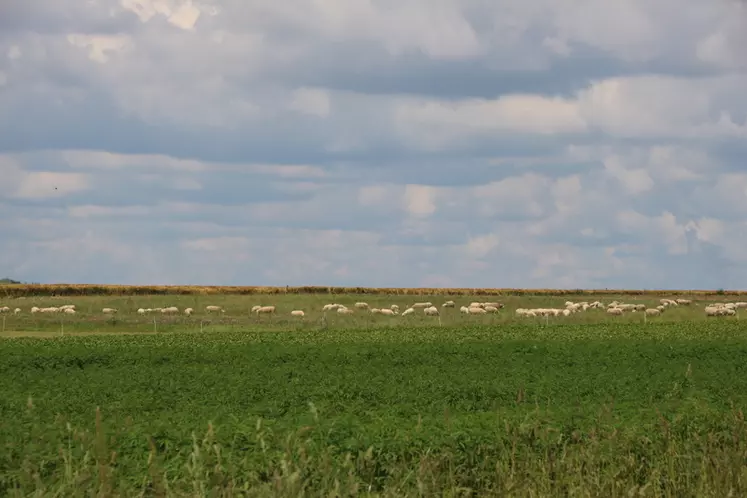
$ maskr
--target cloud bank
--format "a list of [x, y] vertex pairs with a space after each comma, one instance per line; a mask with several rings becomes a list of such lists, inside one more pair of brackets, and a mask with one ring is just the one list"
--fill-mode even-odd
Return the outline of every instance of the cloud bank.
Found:
[[623, 0], [603, 5], [590, 1], [489, 2], [482, 0], [306, 0], [273, 2], [249, 0], [9, 0], [0, 10], [0, 273], [27, 281], [144, 284], [312, 285], [613, 288], [744, 288], [747, 281], [747, 96], [747, 5], [729, 0]]

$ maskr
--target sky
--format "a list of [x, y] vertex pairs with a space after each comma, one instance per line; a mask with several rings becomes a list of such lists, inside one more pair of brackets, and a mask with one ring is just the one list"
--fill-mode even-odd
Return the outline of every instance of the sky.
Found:
[[734, 0], [530, 0], [42, 0], [0, 1], [0, 275], [31, 282], [212, 285], [316, 285], [422, 287], [747, 289], [747, 4]]

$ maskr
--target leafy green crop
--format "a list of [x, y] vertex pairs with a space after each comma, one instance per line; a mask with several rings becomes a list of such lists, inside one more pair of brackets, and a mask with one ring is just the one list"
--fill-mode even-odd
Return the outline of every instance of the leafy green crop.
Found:
[[[584, 494], [616, 496], [643, 489], [643, 495], [714, 496], [744, 493], [745, 426], [741, 413], [747, 400], [747, 335], [739, 321], [715, 321], [694, 323], [514, 324], [470, 324], [458, 328], [431, 326], [314, 330], [64, 337], [57, 339], [15, 339], [0, 341], [0, 448], [0, 486], [6, 494], [12, 491], [72, 494], [74, 490], [126, 495], [179, 495], [236, 494], [275, 495], [370, 492], [385, 494], [461, 494], [467, 489], [484, 494]], [[99, 406], [101, 419], [95, 424], [95, 408]]]

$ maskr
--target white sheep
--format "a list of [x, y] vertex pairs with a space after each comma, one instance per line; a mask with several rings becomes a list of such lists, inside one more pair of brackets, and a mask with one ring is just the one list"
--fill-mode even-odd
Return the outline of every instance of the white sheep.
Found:
[[705, 306], [705, 312], [706, 316], [732, 316], [736, 315], [736, 310], [728, 308], [723, 305], [721, 306]]
[[369, 304], [365, 302], [356, 302], [354, 305], [355, 308], [364, 310], [365, 309], [369, 309]]
[[414, 313], [415, 311], [416, 310], [412, 307], [408, 308], [402, 313], [402, 316], [406, 316]]
[[[371, 314], [381, 314], [382, 310], [378, 308], [371, 308], [370, 311]], [[390, 311], [392, 310], [387, 310]]]
[[442, 305], [443, 308], [451, 308], [455, 307], [455, 302], [451, 300], [444, 302]]
[[119, 311], [115, 308], [103, 308], [102, 311], [102, 313], [107, 314], [115, 314]]
[[424, 308], [423, 311], [426, 316], [435, 316], [439, 315], [439, 311], [437, 307], [433, 306], [429, 306], [431, 307]]
[[258, 316], [262, 314], [267, 314], [271, 315], [275, 313], [277, 307], [273, 306], [262, 306], [255, 311], [256, 312]]
[[428, 308], [433, 306], [431, 302], [417, 302], [410, 307], [415, 308]]
[[491, 313], [497, 313], [499, 310], [499, 308], [491, 305], [487, 305], [483, 308], [486, 312]]
[[678, 305], [681, 305], [688, 306], [692, 304], [692, 300], [689, 299], [679, 298], [675, 300]]
[[613, 315], [618, 316], [623, 314], [623, 308], [613, 307], [612, 308], [608, 308], [606, 312], [611, 315]]
[[393, 316], [397, 315], [397, 312], [391, 309], [381, 309], [380, 312], [382, 315], [387, 316]]
[[496, 307], [494, 308], [500, 309], [504, 308], [504, 305], [502, 303], [496, 302], [486, 302], [481, 304], [483, 304], [483, 306], [481, 307], [485, 308], [489, 306]]
[[480, 307], [469, 307], [468, 309], [468, 313], [471, 314], [475, 315], [480, 314], [487, 314], [486, 310]]
[[66, 308], [62, 311], [66, 314], [76, 314], [76, 310], [73, 308]]
[[163, 308], [159, 311], [163, 314], [176, 314], [180, 311], [179, 310], [177, 307], [173, 306], [169, 307]]
[[398, 305], [394, 304], [390, 306], [390, 309], [396, 313], [400, 313], [399, 312], [400, 307]]
[[460, 313], [464, 313], [465, 314], [469, 313], [469, 308], [465, 306], [461, 306], [460, 309]]
[[39, 307], [33, 306], [30, 311], [32, 313], [37, 313], [41, 311], [41, 309]]
[[298, 317], [302, 318], [306, 315], [305, 314], [303, 310], [294, 310], [289, 314], [294, 317]]
[[251, 313], [256, 313], [256, 311], [263, 307], [259, 305], [256, 305], [251, 308]]
[[645, 315], [650, 316], [660, 316], [662, 312], [659, 309], [655, 308], [650, 308], [645, 310]]
[[184, 310], [184, 314], [188, 316], [191, 316], [193, 314], [194, 310], [193, 308], [187, 308]]
[[143, 315], [147, 313], [146, 309], [142, 308], [140, 308], [137, 310], [137, 314]]
[[339, 307], [341, 308], [337, 308], [337, 313], [341, 315], [351, 315], [354, 313], [353, 310], [345, 307]]
[[0, 307], [0, 313], [9, 313], [11, 311], [10, 307], [6, 306], [2, 306], [4, 307]]
[[21, 308], [15, 308], [14, 310], [14, 314], [20, 314], [22, 312]]
[[205, 309], [207, 313], [217, 312], [224, 313], [225, 311], [222, 307], [213, 305], [208, 305]]

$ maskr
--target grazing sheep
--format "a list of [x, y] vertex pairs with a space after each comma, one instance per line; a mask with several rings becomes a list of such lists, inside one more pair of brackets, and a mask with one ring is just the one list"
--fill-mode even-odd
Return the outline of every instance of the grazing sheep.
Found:
[[680, 298], [675, 300], [678, 305], [682, 305], [687, 306], [692, 304], [692, 300], [688, 299]]
[[76, 314], [76, 310], [72, 308], [66, 308], [62, 311], [66, 314]]
[[648, 316], [660, 316], [662, 312], [659, 309], [655, 308], [650, 308], [645, 310], [645, 315]]
[[365, 302], [356, 302], [354, 306], [355, 308], [360, 309], [369, 309], [369, 304]]
[[205, 310], [209, 313], [216, 312], [224, 313], [225, 311], [222, 307], [213, 305], [209, 305], [211, 306], [206, 306]]
[[15, 308], [14, 310], [14, 314], [20, 314], [22, 312], [21, 308]]
[[468, 309], [468, 313], [471, 314], [475, 315], [480, 314], [487, 314], [486, 310], [480, 307], [469, 307]]
[[7, 306], [3, 306], [5, 307], [0, 307], [0, 313], [9, 313], [11, 309]]
[[194, 311], [194, 309], [192, 308], [187, 308], [184, 310], [184, 314], [188, 316], [191, 316]]
[[267, 314], [271, 315], [275, 313], [277, 307], [273, 306], [262, 306], [255, 311], [257, 313], [258, 317], [262, 314]]
[[36, 313], [40, 312], [40, 308], [35, 306], [31, 308], [30, 312], [32, 313]]
[[496, 307], [494, 308], [500, 309], [504, 308], [504, 304], [497, 302], [484, 302], [486, 303], [481, 303], [483, 304], [483, 308], [487, 308], [489, 306]]
[[398, 305], [394, 304], [390, 306], [390, 309], [396, 313], [400, 313], [399, 312], [400, 307]]
[[706, 306], [705, 309], [706, 316], [733, 316], [737, 314], [736, 309], [731, 308], [727, 308], [724, 304], [720, 306]]
[[439, 315], [439, 311], [437, 307], [433, 306], [429, 306], [431, 307], [424, 308], [423, 311], [425, 315], [430, 316], [435, 316]]
[[623, 315], [624, 312], [622, 308], [614, 307], [610, 308], [608, 308], [606, 312], [611, 315], [620, 316], [618, 315]]
[[461, 306], [460, 309], [460, 313], [464, 313], [465, 314], [469, 313], [469, 308], [465, 306]]
[[[381, 314], [382, 310], [378, 308], [371, 308], [370, 310], [371, 314]], [[391, 311], [390, 309], [389, 311]]]
[[499, 308], [491, 305], [487, 305], [483, 308], [486, 312], [493, 313], [497, 313], [499, 310]]
[[382, 315], [389, 316], [393, 316], [397, 315], [397, 312], [391, 309], [381, 309], [380, 312]]
[[142, 315], [146, 314], [146, 309], [140, 308], [137, 311], [137, 313]]
[[533, 310], [526, 309], [522, 308], [519, 308], [515, 310], [515, 314], [520, 317], [536, 317], [537, 313]]
[[337, 313], [341, 315], [351, 315], [354, 313], [352, 309], [350, 309], [343, 307], [341, 307], [337, 309]]
[[455, 302], [451, 300], [444, 302], [442, 305], [443, 308], [446, 308], [451, 307], [451, 308], [455, 307]]
[[414, 304], [410, 307], [415, 308], [428, 308], [433, 306], [431, 302], [419, 302]]
[[103, 308], [102, 311], [102, 313], [107, 314], [115, 314], [119, 311], [115, 308]]
[[407, 308], [402, 314], [402, 316], [406, 316], [414, 313], [415, 311], [415, 309], [411, 307], [409, 308]]
[[180, 311], [179, 310], [177, 307], [171, 306], [172, 307], [163, 308], [160, 310], [162, 314], [176, 314]]
[[251, 313], [255, 313], [263, 306], [257, 305], [256, 305], [251, 308]]
[[305, 315], [304, 311], [302, 310], [294, 310], [290, 312], [291, 316], [303, 318]]

